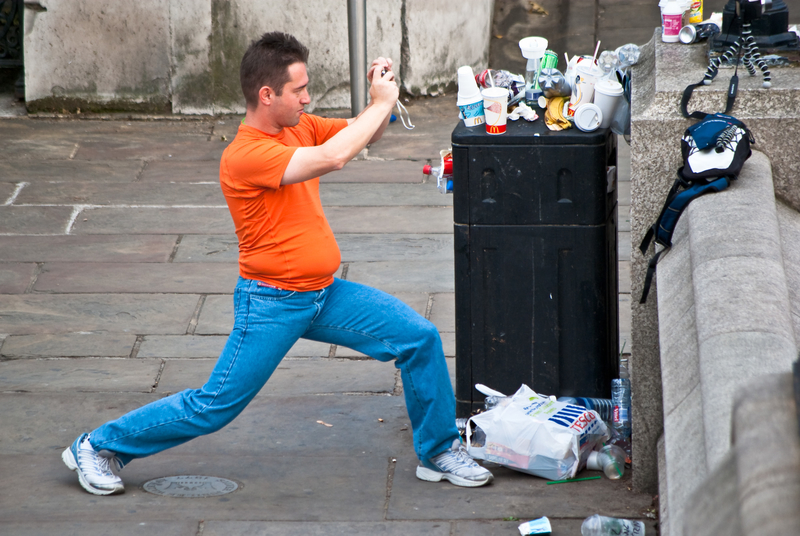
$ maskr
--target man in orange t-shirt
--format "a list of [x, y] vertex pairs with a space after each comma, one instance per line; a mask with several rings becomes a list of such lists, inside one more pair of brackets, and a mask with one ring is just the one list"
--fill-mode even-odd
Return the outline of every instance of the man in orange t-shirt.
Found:
[[340, 251], [320, 204], [318, 176], [340, 169], [370, 143], [377, 141], [385, 130], [398, 95], [390, 58], [376, 58], [369, 70], [371, 104], [354, 119], [326, 119], [303, 113], [309, 101], [306, 65], [308, 50], [290, 35], [272, 31], [251, 44], [241, 61], [240, 78], [248, 110], [236, 137], [223, 154], [220, 165], [221, 186], [233, 218], [239, 242], [239, 279], [234, 293], [235, 325], [208, 381], [201, 389], [190, 389], [148, 404], [77, 438], [61, 455], [67, 467], [78, 472], [80, 484], [92, 494], [107, 495], [124, 492], [123, 482], [110, 468], [120, 469], [130, 461], [150, 455], [220, 429], [233, 420], [260, 390], [299, 337], [349, 347], [384, 362], [393, 361], [401, 373], [406, 406], [412, 424], [415, 451], [420, 460], [416, 477], [428, 481], [447, 480], [459, 486], [474, 487], [492, 482], [492, 474], [473, 461], [461, 444], [455, 424], [455, 401], [437, 327], [399, 300], [377, 289], [332, 277], [340, 263]]

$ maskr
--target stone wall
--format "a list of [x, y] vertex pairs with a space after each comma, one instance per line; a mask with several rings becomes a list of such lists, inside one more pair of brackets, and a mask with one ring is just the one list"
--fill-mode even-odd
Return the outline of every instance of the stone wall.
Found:
[[[308, 109], [350, 107], [347, 5], [345, 1], [330, 2], [322, 0], [141, 0], [133, 3], [114, 0], [42, 0], [26, 3], [24, 40], [26, 99], [30, 111], [129, 110], [153, 113], [212, 114], [244, 112], [238, 73], [240, 60], [249, 42], [267, 31], [278, 30], [292, 33], [312, 51], [308, 64], [312, 102]], [[379, 56], [392, 57], [402, 89], [413, 95], [435, 94], [454, 86], [459, 65], [486, 66], [488, 56], [493, 0], [385, 0], [367, 3], [367, 61]]]

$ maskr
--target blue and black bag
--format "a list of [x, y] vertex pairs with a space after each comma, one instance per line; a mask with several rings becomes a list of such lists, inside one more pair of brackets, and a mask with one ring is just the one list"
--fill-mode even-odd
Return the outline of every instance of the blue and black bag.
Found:
[[649, 260], [648, 268], [640, 302], [645, 304], [658, 260], [665, 251], [672, 246], [672, 238], [678, 219], [690, 202], [703, 195], [724, 190], [736, 179], [744, 163], [751, 154], [750, 145], [756, 142], [743, 122], [726, 114], [704, 114], [700, 112], [694, 112], [691, 117], [701, 118], [701, 121], [687, 128], [681, 140], [681, 150], [684, 164], [677, 172], [678, 176], [670, 190], [663, 208], [658, 218], [645, 235], [639, 249], [644, 255], [652, 241], [664, 247]]

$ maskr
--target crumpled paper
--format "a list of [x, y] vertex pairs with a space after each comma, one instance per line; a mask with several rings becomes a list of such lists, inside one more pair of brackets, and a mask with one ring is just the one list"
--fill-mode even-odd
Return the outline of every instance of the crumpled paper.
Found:
[[537, 113], [524, 102], [520, 102], [516, 108], [512, 112], [508, 114], [508, 119], [513, 121], [517, 121], [521, 117], [528, 121], [534, 121], [539, 117]]

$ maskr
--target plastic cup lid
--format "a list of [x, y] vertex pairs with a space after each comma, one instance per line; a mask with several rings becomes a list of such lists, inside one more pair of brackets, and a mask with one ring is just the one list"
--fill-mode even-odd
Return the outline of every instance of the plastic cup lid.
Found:
[[595, 84], [595, 91], [603, 94], [609, 96], [617, 96], [623, 94], [623, 89], [622, 85], [618, 82], [614, 80], [607, 79], [599, 81]]
[[596, 130], [602, 122], [603, 118], [602, 110], [595, 104], [588, 103], [579, 106], [575, 112], [574, 117], [574, 124], [580, 131], [589, 132]]
[[548, 39], [541, 37], [526, 37], [519, 41], [519, 46], [524, 57], [528, 59], [534, 59], [543, 57], [548, 45]]

